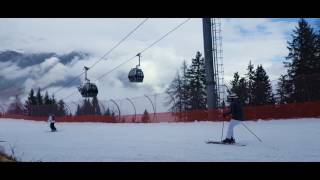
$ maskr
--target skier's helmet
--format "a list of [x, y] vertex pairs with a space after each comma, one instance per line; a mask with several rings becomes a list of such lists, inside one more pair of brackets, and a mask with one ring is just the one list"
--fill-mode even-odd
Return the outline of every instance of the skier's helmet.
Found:
[[237, 94], [233, 93], [229, 95], [228, 98], [230, 99], [234, 99], [238, 98]]

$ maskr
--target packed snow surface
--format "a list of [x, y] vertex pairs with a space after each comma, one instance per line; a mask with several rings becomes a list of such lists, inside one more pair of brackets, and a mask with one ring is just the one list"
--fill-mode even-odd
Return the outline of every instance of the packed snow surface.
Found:
[[[50, 132], [48, 123], [24, 120], [6, 119], [0, 119], [0, 141], [7, 141], [5, 142], [0, 142], [0, 149], [11, 155], [13, 149], [16, 157], [22, 161], [63, 162], [61, 161], [117, 162], [121, 161], [130, 162], [144, 162], [148, 161], [163, 162], [175, 162], [179, 161], [188, 162], [228, 162], [232, 161], [249, 162], [293, 162], [320, 161], [320, 118], [306, 118], [302, 119], [257, 121], [247, 121], [243, 122], [263, 141], [261, 143], [241, 124], [235, 127], [235, 133], [236, 141], [247, 145], [243, 147], [228, 145], [205, 144], [206, 140], [221, 140], [221, 135], [223, 124], [222, 122], [201, 122], [179, 123], [148, 123], [150, 124], [139, 123], [59, 123], [55, 124], [59, 132]], [[224, 137], [228, 126], [228, 122], [224, 122]]]

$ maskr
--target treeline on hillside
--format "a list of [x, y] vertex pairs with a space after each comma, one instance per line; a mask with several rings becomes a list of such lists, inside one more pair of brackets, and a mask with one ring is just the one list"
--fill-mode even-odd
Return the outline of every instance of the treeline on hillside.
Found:
[[[244, 106], [248, 105], [253, 106], [291, 103], [313, 101], [320, 100], [320, 31], [316, 31], [306, 20], [300, 19], [297, 26], [293, 31], [291, 40], [287, 42], [289, 53], [283, 62], [286, 69], [286, 73], [280, 76], [273, 92], [271, 81], [261, 63], [255, 67], [250, 60], [245, 74], [242, 78], [237, 71], [234, 74], [233, 79], [229, 84], [230, 89], [227, 93], [236, 93]], [[185, 60], [171, 83], [165, 92], [171, 97], [166, 104], [171, 104], [170, 110], [173, 112], [184, 112], [192, 110], [197, 110], [206, 109], [206, 89], [204, 59], [198, 51], [195, 57], [191, 62], [189, 67]]]

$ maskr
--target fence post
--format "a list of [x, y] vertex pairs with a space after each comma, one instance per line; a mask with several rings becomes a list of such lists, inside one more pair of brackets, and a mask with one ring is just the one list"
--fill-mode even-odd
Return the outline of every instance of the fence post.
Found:
[[156, 112], [155, 107], [151, 99], [146, 95], [144, 95], [150, 102], [153, 108], [154, 114], [153, 120], [155, 120]]
[[128, 98], [126, 98], [132, 105], [134, 109], [135, 114], [134, 118], [134, 122], [136, 122], [136, 109], [134, 103]]
[[120, 108], [116, 102], [112, 99], [109, 100], [114, 103], [116, 106], [118, 110], [119, 114], [118, 113], [119, 118], [119, 122], [121, 119], [121, 115]]

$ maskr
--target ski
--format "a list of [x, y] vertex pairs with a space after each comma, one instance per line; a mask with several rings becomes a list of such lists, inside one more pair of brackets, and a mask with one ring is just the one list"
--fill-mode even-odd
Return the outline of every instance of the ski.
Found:
[[53, 133], [58, 132], [62, 132], [57, 130], [55, 131], [44, 131], [47, 132]]
[[225, 143], [218, 141], [206, 141], [207, 144], [214, 144], [229, 145], [242, 146], [246, 146], [246, 144], [236, 143], [231, 144], [227, 143]]

